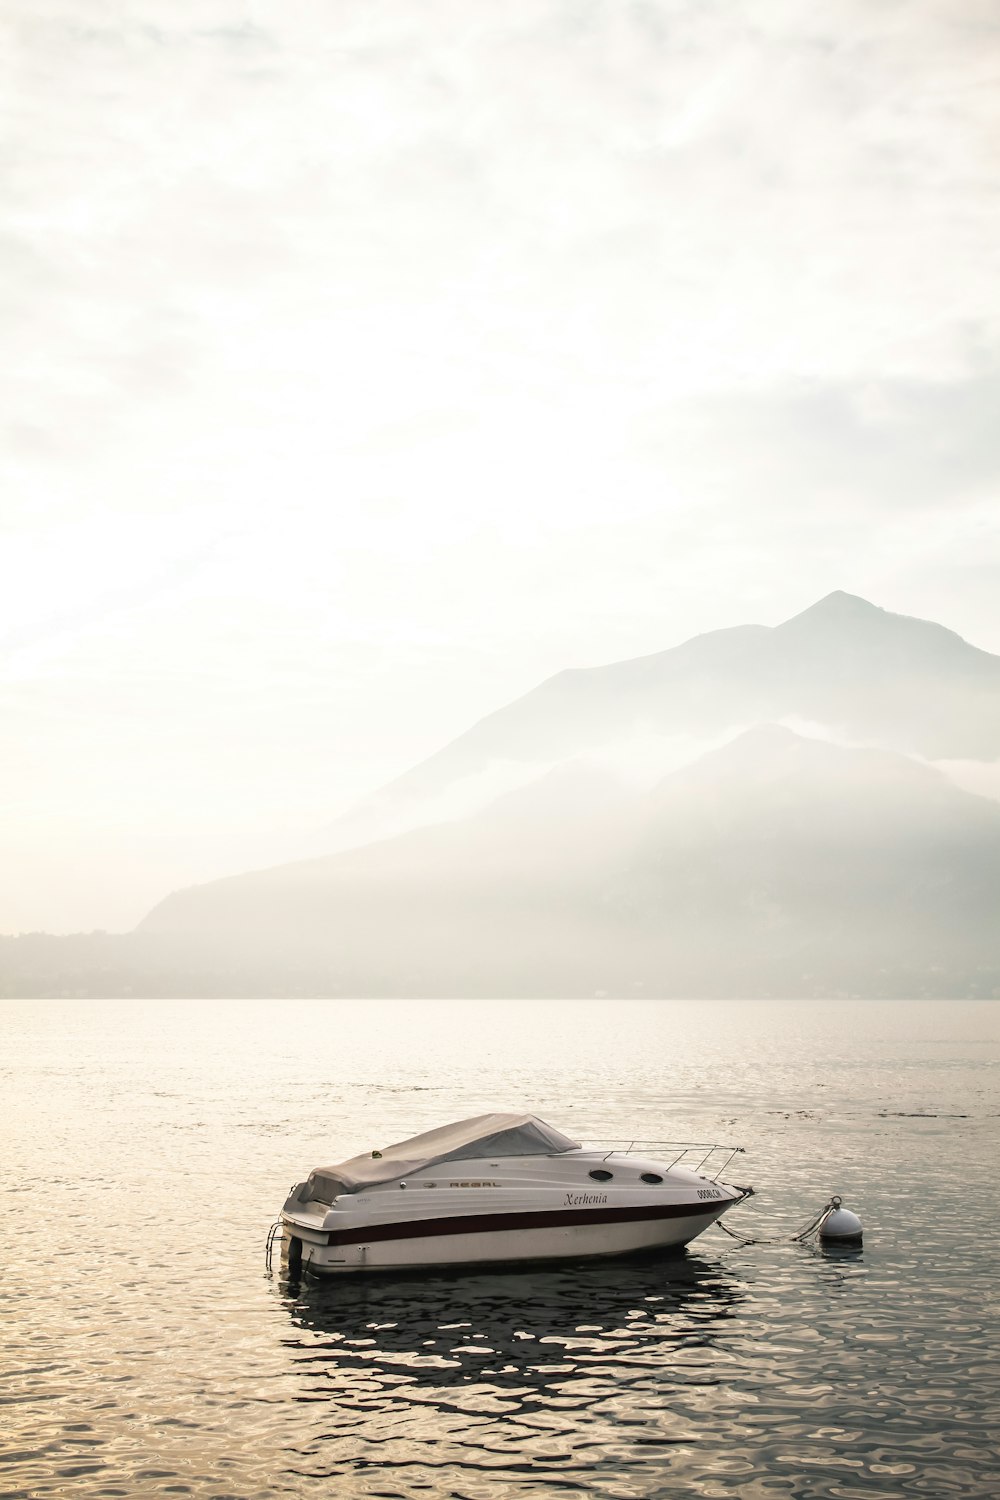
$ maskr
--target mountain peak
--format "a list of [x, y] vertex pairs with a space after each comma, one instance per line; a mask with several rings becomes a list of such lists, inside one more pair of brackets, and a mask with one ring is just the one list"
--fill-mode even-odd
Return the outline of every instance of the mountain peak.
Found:
[[824, 653], [829, 660], [864, 657], [881, 663], [882, 682], [879, 691], [897, 691], [905, 676], [928, 671], [986, 674], [994, 685], [1000, 660], [971, 646], [958, 634], [935, 622], [886, 610], [860, 597], [837, 590], [773, 629], [771, 639], [812, 654]]
[[784, 623], [788, 625], [805, 620], [827, 622], [833, 624], [869, 621], [886, 615], [886, 611], [861, 597], [842, 590], [835, 590]]
[[771, 771], [779, 764], [786, 767], [791, 761], [812, 755], [823, 756], [830, 747], [826, 742], [801, 735], [784, 725], [773, 722], [763, 722], [743, 730], [733, 738], [711, 750], [690, 764], [668, 775], [660, 785], [666, 785], [686, 779], [695, 780], [717, 776], [721, 773]]
[[835, 590], [816, 602], [815, 608], [827, 610], [834, 609], [840, 611], [845, 609], [884, 612], [877, 606], [862, 597], [843, 590]]

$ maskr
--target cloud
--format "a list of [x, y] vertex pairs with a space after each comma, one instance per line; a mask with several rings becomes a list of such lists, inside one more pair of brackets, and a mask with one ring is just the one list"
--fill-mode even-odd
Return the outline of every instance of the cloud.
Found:
[[952, 380], [875, 380], [851, 383], [798, 383], [766, 392], [734, 392], [673, 405], [646, 415], [646, 439], [667, 467], [689, 475], [696, 470], [710, 486], [726, 485], [730, 493], [740, 489], [781, 509], [784, 502], [812, 505], [826, 497], [848, 511], [913, 510], [944, 504], [952, 507], [992, 493], [1000, 467], [1000, 345], [991, 366]]

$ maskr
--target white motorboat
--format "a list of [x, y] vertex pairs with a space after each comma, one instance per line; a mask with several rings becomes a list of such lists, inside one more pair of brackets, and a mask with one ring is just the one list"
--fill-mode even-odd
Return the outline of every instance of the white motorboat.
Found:
[[[721, 1183], [719, 1177], [739, 1148], [687, 1147], [660, 1148], [655, 1157], [633, 1147], [583, 1146], [531, 1114], [493, 1113], [467, 1119], [313, 1172], [290, 1192], [271, 1238], [280, 1230], [288, 1265], [321, 1275], [628, 1254], [687, 1244], [753, 1190]], [[719, 1151], [730, 1153], [712, 1176]]]

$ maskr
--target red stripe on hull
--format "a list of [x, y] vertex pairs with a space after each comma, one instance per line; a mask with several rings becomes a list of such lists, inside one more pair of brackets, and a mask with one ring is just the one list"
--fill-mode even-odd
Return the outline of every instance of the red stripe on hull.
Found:
[[545, 1210], [510, 1213], [480, 1214], [357, 1226], [329, 1233], [328, 1244], [333, 1245], [365, 1244], [396, 1239], [410, 1239], [472, 1233], [629, 1222], [645, 1222], [666, 1219], [700, 1216], [717, 1217], [738, 1199], [716, 1200], [694, 1203], [610, 1208]]

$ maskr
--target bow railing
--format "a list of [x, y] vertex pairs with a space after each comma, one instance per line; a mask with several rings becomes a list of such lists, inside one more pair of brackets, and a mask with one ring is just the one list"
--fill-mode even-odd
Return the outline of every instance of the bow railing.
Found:
[[696, 1143], [671, 1141], [634, 1139], [630, 1140], [588, 1139], [582, 1143], [586, 1149], [606, 1152], [605, 1160], [614, 1155], [621, 1155], [653, 1153], [668, 1166], [684, 1166], [716, 1182], [736, 1156], [744, 1153], [745, 1148], [722, 1143]]

